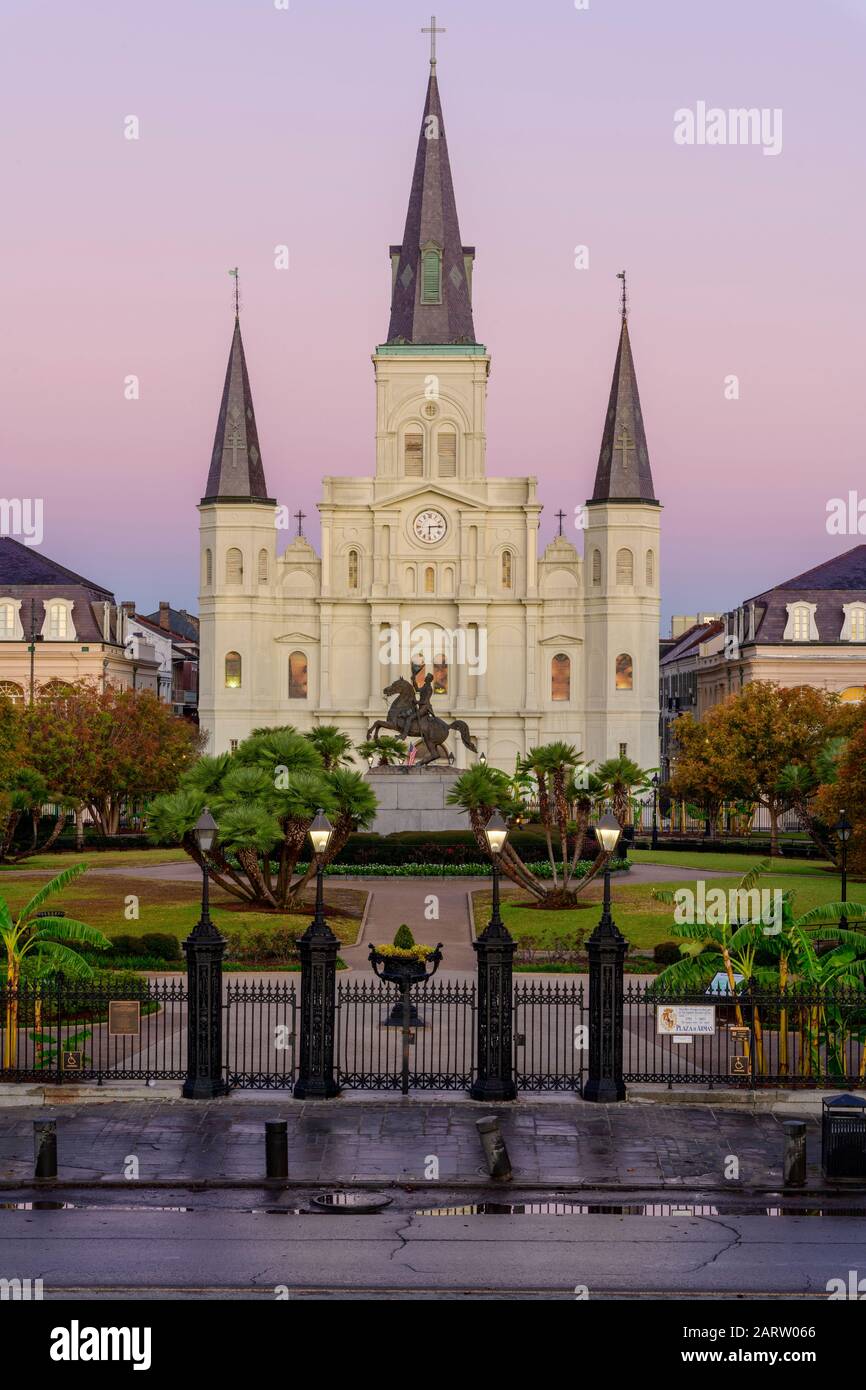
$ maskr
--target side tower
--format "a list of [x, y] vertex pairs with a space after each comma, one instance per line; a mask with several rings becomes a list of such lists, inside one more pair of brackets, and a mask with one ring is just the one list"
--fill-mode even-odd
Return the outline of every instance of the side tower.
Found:
[[592, 499], [588, 499], [584, 557], [587, 755], [598, 762], [624, 753], [645, 768], [658, 766], [658, 653], [660, 610], [659, 562], [660, 506], [655, 494], [631, 349], [624, 286], [621, 329]]
[[270, 640], [267, 619], [275, 604], [275, 537], [276, 504], [267, 492], [239, 321], [237, 312], [206, 487], [198, 509], [200, 514], [200, 725], [209, 735], [205, 751], [212, 754], [230, 750], [233, 741], [242, 739], [272, 705]]

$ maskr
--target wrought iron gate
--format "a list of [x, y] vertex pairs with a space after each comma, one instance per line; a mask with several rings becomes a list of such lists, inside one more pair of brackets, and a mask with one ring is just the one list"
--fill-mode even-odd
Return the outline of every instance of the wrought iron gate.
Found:
[[[337, 983], [335, 1067], [339, 1087], [352, 1089], [399, 1090], [403, 1083], [403, 1032], [399, 990], [384, 982], [360, 979]], [[475, 985], [434, 980], [411, 991], [413, 1010], [410, 1016], [408, 1085], [412, 1088], [443, 1090], [469, 1090], [475, 1071]]]
[[557, 1090], [581, 1092], [586, 1065], [588, 1040], [584, 1011], [584, 983], [570, 980], [557, 981], [517, 980], [513, 987], [514, 1076], [518, 1090], [540, 1091]]
[[294, 980], [268, 982], [228, 979], [224, 985], [224, 1018], [223, 1041], [226, 1077], [229, 1088], [254, 1089], [292, 1088], [296, 1075], [297, 997]]

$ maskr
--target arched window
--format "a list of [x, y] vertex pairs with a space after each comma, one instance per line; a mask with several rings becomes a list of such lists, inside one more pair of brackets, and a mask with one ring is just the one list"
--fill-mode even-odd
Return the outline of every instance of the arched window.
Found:
[[212, 550], [208, 548], [205, 552], [204, 577], [204, 582], [206, 587], [210, 587], [213, 582], [213, 555]]
[[457, 434], [452, 430], [444, 429], [439, 431], [437, 438], [438, 472], [439, 477], [455, 477], [457, 472]]
[[0, 684], [0, 698], [4, 697], [15, 703], [23, 704], [24, 700], [24, 690], [22, 686], [12, 681], [2, 681]]
[[258, 583], [267, 583], [269, 574], [269, 560], [268, 551], [264, 548], [259, 551], [258, 562]]
[[623, 653], [616, 657], [615, 670], [615, 684], [617, 690], [633, 690], [633, 666], [632, 657], [628, 654]]
[[651, 588], [655, 582], [655, 560], [654, 553], [650, 548], [646, 555], [646, 585]]
[[424, 572], [424, 592], [427, 594], [433, 594], [435, 591], [435, 569], [431, 566], [427, 566]]
[[226, 584], [242, 583], [243, 579], [243, 555], [241, 549], [234, 547], [230, 547], [226, 554]]
[[501, 583], [503, 588], [511, 589], [513, 585], [513, 556], [511, 550], [506, 550], [502, 552], [501, 561]]
[[0, 639], [10, 639], [14, 638], [15, 632], [15, 607], [13, 603], [9, 602], [0, 603]]
[[442, 261], [441, 252], [435, 248], [428, 248], [423, 253], [421, 261], [421, 272], [422, 276], [421, 291], [421, 304], [436, 304], [441, 302], [441, 271]]
[[289, 657], [288, 680], [288, 695], [290, 699], [306, 699], [308, 692], [308, 665], [305, 653], [298, 651], [293, 651]]
[[226, 653], [225, 662], [225, 687], [232, 689], [240, 688], [242, 683], [242, 663], [240, 654], [234, 651]]
[[434, 678], [433, 689], [434, 694], [448, 694], [448, 666], [447, 659], [444, 653], [434, 655], [433, 662], [433, 676]]
[[416, 575], [414, 567], [408, 566], [404, 572], [404, 588], [406, 594], [414, 594], [416, 589]]
[[69, 613], [66, 604], [60, 603], [53, 603], [49, 605], [48, 620], [48, 635], [50, 639], [61, 640], [67, 638], [69, 631]]
[[595, 549], [592, 555], [592, 585], [601, 585], [601, 554], [599, 550]]
[[445, 594], [451, 595], [454, 591], [454, 568], [451, 566], [446, 566], [444, 570], [443, 581], [443, 589]]
[[406, 431], [404, 438], [404, 473], [406, 477], [423, 477], [423, 436], [421, 432], [416, 430]]
[[622, 548], [617, 551], [616, 562], [616, 584], [632, 585], [634, 581], [634, 559], [632, 551], [627, 548]]
[[348, 581], [348, 587], [353, 590], [359, 588], [359, 555], [357, 549], [351, 549], [348, 553], [347, 561]]
[[794, 641], [808, 641], [810, 636], [810, 619], [811, 615], [810, 608], [806, 605], [795, 605], [792, 612], [792, 636]]
[[570, 697], [570, 680], [571, 660], [566, 654], [559, 653], [554, 656], [551, 663], [551, 700], [556, 701], [568, 701]]

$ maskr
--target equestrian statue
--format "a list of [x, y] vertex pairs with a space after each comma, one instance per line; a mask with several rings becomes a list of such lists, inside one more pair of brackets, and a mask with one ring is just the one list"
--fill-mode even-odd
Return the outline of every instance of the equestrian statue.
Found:
[[367, 739], [376, 741], [382, 729], [392, 730], [402, 738], [417, 738], [425, 751], [420, 750], [416, 765], [423, 766], [443, 758], [450, 763], [453, 759], [445, 745], [450, 731], [455, 730], [459, 733], [465, 746], [477, 753], [477, 746], [465, 721], [458, 719], [447, 723], [432, 712], [433, 676], [427, 673], [420, 689], [410, 680], [399, 677], [383, 690], [385, 697], [394, 697], [385, 719], [377, 720], [367, 732]]

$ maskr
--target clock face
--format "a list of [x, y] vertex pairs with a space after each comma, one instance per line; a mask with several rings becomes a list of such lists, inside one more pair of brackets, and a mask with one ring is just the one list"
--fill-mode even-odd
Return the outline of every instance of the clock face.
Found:
[[443, 539], [447, 531], [447, 523], [445, 518], [439, 511], [432, 509], [421, 511], [415, 519], [413, 526], [415, 536], [420, 540], [426, 543], [434, 543]]

